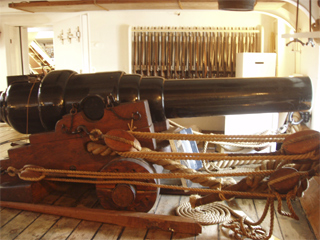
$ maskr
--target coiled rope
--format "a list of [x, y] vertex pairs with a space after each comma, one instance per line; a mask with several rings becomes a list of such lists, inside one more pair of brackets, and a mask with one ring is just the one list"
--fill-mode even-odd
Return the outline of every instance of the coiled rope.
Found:
[[203, 225], [210, 225], [217, 224], [228, 221], [231, 221], [231, 213], [230, 208], [226, 206], [223, 204], [216, 203], [212, 203], [204, 205], [194, 208], [191, 206], [190, 202], [185, 202], [179, 205], [176, 209], [176, 213], [177, 215], [185, 217], [194, 219], [197, 222]]

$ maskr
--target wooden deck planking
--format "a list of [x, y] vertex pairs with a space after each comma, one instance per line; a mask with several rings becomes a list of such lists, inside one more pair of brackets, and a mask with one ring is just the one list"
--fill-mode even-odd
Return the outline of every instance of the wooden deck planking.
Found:
[[[301, 239], [306, 239], [311, 240], [316, 238], [312, 230], [304, 212], [301, 206], [300, 201], [296, 200], [298, 201], [293, 201], [293, 207], [295, 211], [299, 218], [299, 220], [300, 221], [280, 215], [277, 211], [276, 215], [279, 221], [280, 229], [281, 227], [282, 236], [284, 240]], [[283, 201], [283, 207], [284, 211], [289, 212], [288, 208], [286, 206], [285, 201]]]
[[[2, 143], [9, 140], [17, 139], [28, 136], [29, 135], [19, 133], [12, 128], [8, 127], [6, 124], [2, 123], [0, 123], [0, 133], [1, 131], [0, 138], [0, 143]], [[5, 157], [9, 154], [7, 154], [7, 149], [10, 148], [10, 143], [0, 144], [0, 159]]]
[[[178, 239], [191, 240], [212, 239], [223, 240], [232, 239], [229, 232], [217, 225], [203, 226], [201, 235], [195, 236], [186, 234], [174, 233], [151, 229], [140, 229], [118, 226], [110, 224], [104, 224], [51, 215], [34, 213], [6, 208], [0, 208], [0, 240], [22, 239], [81, 239], [124, 239], [135, 239], [139, 240], [146, 239]], [[275, 239], [292, 240], [306, 240], [316, 239], [307, 220], [299, 201], [293, 203], [296, 213], [300, 216], [300, 221], [281, 216], [277, 213], [274, 220], [274, 230], [273, 234]], [[101, 208], [97, 202], [97, 198], [95, 193], [92, 189], [84, 187], [79, 187], [75, 186], [65, 193], [54, 192], [43, 200], [41, 204], [50, 204], [59, 206], [76, 207], [90, 207]], [[158, 214], [175, 214], [175, 208], [184, 201], [188, 201], [188, 196], [161, 195], [150, 212]], [[266, 201], [267, 200], [236, 199], [240, 207], [249, 217], [255, 221], [261, 217]], [[10, 139], [23, 136], [0, 123], [0, 141], [4, 141]], [[10, 144], [1, 145], [0, 157], [4, 156]], [[269, 230], [269, 215], [261, 226]]]
[[[1, 228], [5, 225], [20, 213], [23, 211], [19, 210], [6, 208], [3, 208], [0, 213], [1, 214], [0, 221], [1, 233], [3, 228]], [[1, 238], [1, 234], [0, 232], [0, 236]]]
[[102, 224], [102, 225], [98, 230], [98, 231], [94, 237], [91, 239], [96, 240], [103, 240], [108, 239], [113, 240], [117, 240], [120, 235], [124, 229], [124, 227], [108, 224]]
[[147, 230], [138, 230], [134, 228], [128, 227], [126, 227], [122, 233], [119, 239], [122, 240], [130, 239], [135, 240], [139, 240], [144, 239], [147, 233]]
[[[27, 211], [23, 211], [15, 210], [20, 212], [16, 216], [12, 216], [10, 220], [5, 223], [0, 232], [0, 239], [36, 239], [41, 236], [41, 229], [47, 229], [46, 227], [44, 228], [43, 224], [48, 222], [48, 219], [57, 219], [60, 217], [56, 216], [48, 215], [32, 213]], [[53, 204], [57, 199], [60, 195], [51, 194], [43, 200], [43, 204]], [[47, 217], [46, 221], [42, 221], [43, 215], [46, 219]], [[14, 210], [7, 208], [2, 211], [9, 210]], [[40, 222], [40, 226], [38, 228], [34, 228], [39, 224]], [[1, 221], [3, 215], [1, 211]]]
[[[71, 188], [71, 190], [66, 195], [59, 199], [60, 201], [55, 204], [55, 205], [67, 207], [84, 207], [91, 208], [97, 201], [95, 194], [92, 190], [80, 189]], [[55, 222], [47, 232], [43, 235], [41, 239], [67, 239], [73, 232], [78, 226], [80, 224], [81, 220], [70, 218], [65, 217], [61, 217]], [[72, 196], [75, 195], [74, 199], [69, 197]], [[68, 201], [65, 201], [65, 197], [66, 199]]]

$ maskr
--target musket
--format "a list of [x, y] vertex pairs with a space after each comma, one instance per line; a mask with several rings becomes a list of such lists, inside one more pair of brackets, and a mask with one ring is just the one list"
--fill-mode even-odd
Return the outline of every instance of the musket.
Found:
[[161, 77], [164, 77], [165, 75], [164, 70], [165, 72], [165, 42], [166, 36], [164, 32], [162, 32], [161, 39]]
[[199, 67], [199, 37], [197, 32], [195, 35], [195, 78], [199, 78], [199, 71], [198, 73]]
[[185, 67], [186, 55], [185, 57], [186, 53], [186, 44], [185, 46], [186, 38], [186, 33], [182, 33], [182, 44], [181, 59], [181, 78], [184, 79], [185, 77], [186, 72], [185, 74], [186, 69]]
[[[208, 52], [209, 72], [208, 77], [211, 78], [212, 78], [213, 74], [214, 55], [214, 50], [213, 46], [214, 40], [214, 34], [212, 31], [209, 35], [209, 47], [208, 45], [209, 49]], [[211, 27], [210, 28], [211, 30]]]
[[141, 60], [140, 65], [140, 70], [141, 74], [144, 74], [145, 66], [146, 66], [145, 63], [146, 62], [145, 55], [145, 32], [142, 32], [141, 35], [141, 47], [140, 62]]
[[202, 77], [205, 78], [207, 77], [207, 34], [205, 31], [203, 34], [203, 40], [202, 55], [203, 53], [202, 58], [203, 58], [202, 63]]
[[193, 60], [194, 55], [192, 51], [193, 41], [193, 33], [191, 32], [189, 33], [188, 50], [188, 78], [192, 78], [192, 74]]
[[[149, 33], [146, 33], [146, 43], [147, 47], [146, 54], [147, 58], [146, 63], [146, 76], [150, 76], [151, 66], [151, 43], [152, 39], [151, 36], [151, 32], [147, 32]], [[149, 28], [148, 29], [149, 31]]]
[[154, 72], [154, 76], [158, 76], [158, 68], [159, 54], [158, 56], [159, 48], [159, 34], [160, 33], [156, 32], [154, 34], [154, 65], [153, 70]]
[[179, 52], [180, 38], [180, 34], [178, 31], [175, 35], [175, 42], [174, 40], [175, 45], [174, 48], [175, 46], [174, 52], [175, 50], [174, 59], [175, 62], [174, 67], [174, 78], [181, 78], [179, 77], [178, 76], [178, 72], [180, 63], [179, 62]]
[[[134, 32], [134, 36], [133, 47], [134, 48], [133, 53], [133, 73], [136, 73], [137, 71], [136, 66], [137, 68], [137, 61], [138, 63], [137, 58], [137, 34], [138, 33]], [[135, 28], [134, 29], [135, 31]]]
[[[167, 59], [167, 74], [166, 78], [171, 78], [171, 72], [172, 56], [172, 32], [170, 32], [168, 34], [168, 38], [167, 45], [168, 43], [167, 50], [167, 55], [166, 53]], [[168, 30], [170, 31], [170, 29]]]

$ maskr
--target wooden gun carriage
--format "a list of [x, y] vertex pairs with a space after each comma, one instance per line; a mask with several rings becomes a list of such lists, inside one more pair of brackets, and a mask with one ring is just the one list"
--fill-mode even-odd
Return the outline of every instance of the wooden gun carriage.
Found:
[[[110, 154], [111, 150], [116, 152], [131, 151], [140, 151], [141, 147], [156, 151], [161, 150], [154, 138], [133, 137], [132, 132], [151, 133], [162, 132], [168, 129], [167, 118], [178, 118], [248, 113], [306, 111], [311, 107], [312, 93], [311, 80], [307, 77], [279, 78], [234, 78], [167, 80], [160, 77], [145, 77], [117, 72], [109, 72], [90, 74], [78, 74], [72, 71], [52, 71], [39, 81], [20, 76], [13, 77], [12, 84], [1, 95], [1, 120], [7, 123], [19, 132], [30, 134], [29, 143], [19, 144], [8, 150], [9, 157], [1, 160], [1, 201], [38, 202], [53, 187], [58, 187], [52, 182], [57, 180], [56, 176], [72, 182], [75, 171], [86, 172], [111, 173], [136, 173], [157, 174], [153, 164], [142, 158], [123, 157], [116, 154]], [[108, 183], [95, 179], [96, 191], [102, 206], [107, 209], [143, 212], [147, 212], [153, 207], [159, 193], [157, 177], [140, 181], [154, 185], [138, 185], [127, 183], [121, 183], [123, 179], [117, 178]], [[48, 169], [46, 173], [34, 171], [36, 169]], [[91, 181], [85, 177], [80, 181]], [[35, 181], [33, 180], [45, 178], [45, 180]]]

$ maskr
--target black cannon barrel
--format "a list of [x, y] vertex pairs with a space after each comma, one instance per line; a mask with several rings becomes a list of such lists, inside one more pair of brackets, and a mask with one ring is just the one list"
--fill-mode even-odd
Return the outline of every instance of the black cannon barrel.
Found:
[[301, 111], [310, 109], [312, 97], [312, 86], [309, 77], [285, 77], [280, 78], [229, 78], [199, 79], [166, 81], [164, 91], [164, 102], [166, 117], [186, 117], [235, 114], [250, 113], [283, 112]]
[[56, 122], [71, 110], [74, 103], [81, 103], [86, 98], [92, 96], [98, 97], [107, 102], [111, 94], [117, 102], [133, 102], [139, 100], [148, 100], [153, 121], [160, 122], [168, 118], [178, 118], [249, 113], [302, 111], [311, 109], [312, 85], [309, 77], [256, 78], [222, 78], [202, 79], [166, 80], [160, 77], [144, 77], [134, 74], [126, 74], [122, 72], [105, 72], [90, 74], [81, 74], [68, 70], [51, 71], [41, 82], [32, 82], [24, 81], [13, 83], [1, 95], [0, 100], [1, 114], [0, 119], [6, 122], [18, 131], [24, 133], [34, 133], [54, 130]]

